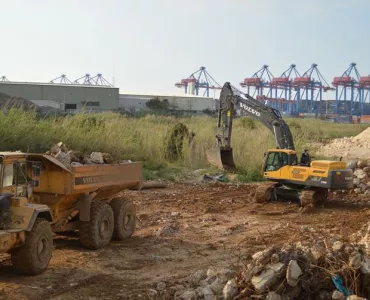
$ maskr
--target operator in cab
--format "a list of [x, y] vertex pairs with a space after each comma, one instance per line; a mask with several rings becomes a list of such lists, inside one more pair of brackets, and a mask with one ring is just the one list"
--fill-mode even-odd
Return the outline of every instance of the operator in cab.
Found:
[[304, 151], [301, 156], [300, 164], [303, 166], [309, 166], [311, 161], [311, 159], [310, 155], [308, 151], [308, 149], [304, 149]]

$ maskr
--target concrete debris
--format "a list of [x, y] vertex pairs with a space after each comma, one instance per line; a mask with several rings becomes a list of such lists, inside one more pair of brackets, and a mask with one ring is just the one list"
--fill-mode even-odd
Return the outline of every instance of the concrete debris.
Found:
[[192, 283], [197, 286], [199, 285], [201, 281], [207, 277], [207, 274], [205, 270], [199, 270], [196, 272], [192, 275], [191, 275], [190, 279], [191, 283]]
[[341, 241], [337, 241], [333, 244], [332, 248], [334, 252], [337, 252], [342, 250], [344, 246], [344, 245]]
[[202, 289], [203, 296], [205, 300], [213, 300], [214, 298], [214, 294], [212, 290], [209, 286], [207, 286]]
[[302, 271], [299, 266], [297, 262], [298, 261], [292, 260], [289, 263], [286, 274], [287, 283], [291, 286], [294, 287], [298, 284], [298, 280], [300, 276], [301, 274], [302, 276]]
[[251, 282], [255, 289], [259, 292], [263, 292], [276, 282], [281, 276], [283, 268], [284, 268], [284, 264], [280, 263], [275, 264], [267, 266], [267, 269], [259, 275], [252, 278]]
[[157, 291], [153, 289], [149, 289], [147, 294], [149, 294], [147, 295], [151, 298], [149, 299], [155, 299], [157, 297], [158, 293]]
[[266, 300], [280, 300], [283, 298], [280, 295], [275, 292], [269, 292], [267, 295]]
[[184, 300], [195, 300], [197, 299], [197, 295], [195, 291], [191, 290], [188, 290], [181, 294], [181, 299]]
[[224, 282], [221, 278], [217, 277], [212, 283], [210, 286], [211, 290], [216, 294], [221, 294], [222, 291], [224, 287]]
[[170, 223], [172, 224], [168, 224], [161, 228], [157, 230], [156, 235], [159, 236], [172, 236], [178, 233], [179, 229], [177, 224], [175, 223]]
[[336, 290], [335, 290], [332, 295], [332, 299], [337, 300], [344, 300], [345, 298], [344, 294], [343, 293]]
[[157, 285], [157, 286], [156, 290], [161, 291], [165, 290], [166, 288], [166, 284], [163, 282], [159, 282]]
[[236, 284], [235, 279], [230, 279], [226, 284], [223, 289], [223, 296], [225, 300], [230, 300], [234, 298], [234, 297], [237, 293], [237, 288]]
[[132, 162], [129, 160], [115, 161], [111, 154], [107, 153], [99, 152], [93, 152], [89, 155], [85, 155], [84, 153], [77, 151], [69, 150], [63, 142], [59, 142], [51, 147], [50, 151], [49, 151], [44, 154], [53, 156], [69, 169], [74, 166], [88, 165], [95, 164], [112, 164], [119, 163]]

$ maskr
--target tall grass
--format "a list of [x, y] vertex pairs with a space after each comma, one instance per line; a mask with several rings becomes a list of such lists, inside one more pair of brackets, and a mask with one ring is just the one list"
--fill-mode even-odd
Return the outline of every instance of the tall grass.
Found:
[[[205, 168], [209, 166], [205, 157], [205, 150], [216, 146], [216, 119], [205, 117], [176, 118], [167, 116], [147, 116], [140, 118], [129, 118], [113, 113], [91, 114], [82, 114], [59, 118], [38, 119], [34, 114], [17, 110], [12, 110], [8, 112], [0, 111], [0, 132], [1, 150], [46, 151], [55, 143], [61, 141], [67, 144], [69, 148], [89, 153], [93, 151], [108, 152], [118, 158], [144, 161], [150, 168], [169, 167], [183, 167], [192, 169]], [[235, 119], [232, 140], [235, 161], [241, 172], [247, 175], [248, 179], [258, 179], [263, 161], [263, 153], [269, 148], [274, 148], [273, 136], [262, 124], [245, 118]], [[310, 144], [331, 138], [356, 135], [364, 129], [367, 125], [343, 124], [335, 124], [313, 119], [288, 119], [287, 121], [292, 131], [297, 152]], [[166, 159], [165, 153], [166, 147], [165, 142], [167, 134], [177, 122], [181, 122], [196, 134], [191, 145], [185, 147], [185, 154], [183, 159], [175, 163], [169, 163]]]

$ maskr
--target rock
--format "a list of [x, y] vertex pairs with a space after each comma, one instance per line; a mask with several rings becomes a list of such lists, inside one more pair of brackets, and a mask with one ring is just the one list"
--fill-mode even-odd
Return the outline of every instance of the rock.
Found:
[[178, 228], [177, 224], [167, 224], [156, 232], [156, 235], [159, 236], [170, 236], [174, 235], [178, 232]]
[[234, 275], [234, 272], [230, 269], [226, 268], [222, 268], [219, 273], [219, 274], [224, 276], [229, 277]]
[[276, 253], [272, 255], [271, 258], [271, 264], [273, 264], [278, 263], [280, 259], [278, 253], [277, 255]]
[[361, 160], [360, 159], [357, 163], [357, 167], [363, 169], [361, 168], [365, 168], [367, 165], [367, 161]]
[[166, 288], [166, 284], [163, 282], [159, 282], [157, 285], [156, 290], [161, 291], [165, 290]]
[[191, 290], [189, 290], [185, 291], [185, 292], [180, 295], [182, 296], [180, 296], [182, 300], [195, 300], [197, 299], [197, 295], [195, 291]]
[[361, 193], [361, 188], [356, 188], [355, 190], [354, 188], [354, 193], [359, 194]]
[[360, 182], [360, 179], [356, 178], [353, 179], [353, 184], [356, 186], [360, 184], [361, 180]]
[[369, 275], [370, 273], [370, 258], [368, 256], [364, 255], [362, 259], [362, 261], [360, 270], [362, 274], [364, 274]]
[[92, 152], [90, 156], [90, 158], [93, 163], [100, 164], [104, 164], [104, 158], [102, 153], [100, 152]]
[[[366, 166], [368, 167], [363, 168], [363, 171], [369, 175], [370, 171], [370, 166]], [[370, 162], [370, 161], [369, 160], [369, 162]]]
[[271, 248], [269, 249], [268, 249], [255, 253], [252, 257], [255, 261], [262, 265], [266, 264], [270, 259], [273, 252], [273, 249]]
[[225, 300], [229, 300], [233, 299], [235, 295], [236, 295], [238, 290], [236, 284], [235, 279], [232, 279], [228, 281], [224, 287], [222, 292]]
[[212, 283], [210, 286], [210, 287], [212, 290], [214, 294], [221, 294], [224, 286], [224, 281], [220, 278], [216, 278]]
[[358, 188], [360, 188], [362, 193], [363, 193], [368, 189], [368, 185], [366, 183], [362, 182], [358, 185]]
[[204, 299], [205, 300], [212, 300], [214, 299], [214, 295], [212, 289], [211, 290], [210, 286], [207, 286], [203, 288], [202, 291]]
[[332, 295], [330, 294], [331, 293], [325, 290], [320, 290], [318, 294], [318, 295], [317, 299], [320, 300], [330, 300], [332, 299]]
[[344, 300], [345, 298], [344, 294], [343, 293], [336, 290], [335, 290], [332, 295], [332, 299], [337, 300]]
[[354, 254], [354, 255], [350, 257], [349, 262], [350, 267], [351, 267], [356, 270], [360, 268], [362, 264], [362, 258], [360, 253], [358, 253]]
[[103, 162], [107, 164], [111, 164], [115, 163], [115, 162], [111, 154], [107, 153], [102, 153], [103, 161]]
[[347, 168], [349, 168], [353, 170], [356, 168], [357, 164], [357, 160], [351, 160], [353, 161], [349, 161], [347, 164]]
[[334, 242], [334, 243], [332, 247], [333, 251], [336, 252], [341, 251], [343, 249], [344, 245], [341, 241], [338, 241]]
[[199, 270], [194, 273], [194, 274], [190, 276], [190, 280], [194, 285], [199, 286], [200, 281], [206, 278], [207, 276], [207, 274], [205, 270]]
[[290, 286], [295, 287], [298, 283], [299, 277], [302, 273], [302, 271], [297, 262], [298, 261], [292, 260], [289, 263], [286, 273], [286, 276], [287, 282]]
[[310, 250], [315, 260], [319, 260], [320, 259], [326, 255], [326, 249], [322, 246], [318, 244], [315, 244]]
[[206, 275], [208, 276], [206, 277], [213, 278], [217, 276], [217, 275], [215, 270], [211, 268], [209, 270], [208, 268]]
[[67, 167], [69, 167], [71, 163], [71, 158], [69, 154], [65, 152], [61, 151], [59, 151], [55, 156], [55, 158], [61, 162], [61, 163]]
[[151, 299], [155, 299], [157, 297], [158, 293], [157, 291], [153, 289], [149, 289], [147, 293], [148, 295]]
[[361, 180], [365, 178], [366, 177], [366, 173], [361, 169], [356, 169], [354, 172], [354, 174], [357, 178]]
[[355, 295], [350, 295], [352, 296], [349, 296], [345, 299], [348, 300], [364, 300], [366, 299]]
[[283, 298], [280, 295], [275, 292], [269, 292], [267, 295], [266, 300], [280, 300]]
[[282, 274], [282, 272], [284, 268], [284, 264], [280, 263], [276, 263], [278, 264], [271, 265], [267, 267], [267, 269], [258, 276], [256, 276], [252, 277], [252, 284], [257, 291], [262, 292], [264, 291], [269, 287], [276, 282], [276, 281]]

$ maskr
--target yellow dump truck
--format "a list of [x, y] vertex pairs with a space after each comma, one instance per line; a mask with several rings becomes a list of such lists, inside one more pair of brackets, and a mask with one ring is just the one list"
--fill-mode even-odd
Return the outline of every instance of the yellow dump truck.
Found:
[[52, 156], [40, 154], [10, 153], [0, 153], [0, 253], [10, 253], [13, 267], [22, 273], [32, 275], [40, 274], [47, 269], [52, 255], [54, 234], [78, 229], [81, 245], [89, 249], [98, 249], [108, 244], [111, 239], [120, 240], [130, 237], [134, 232], [136, 225], [136, 210], [132, 201], [122, 198], [122, 191], [126, 189], [139, 189], [142, 185], [142, 164], [137, 162], [72, 166], [68, 168]]

